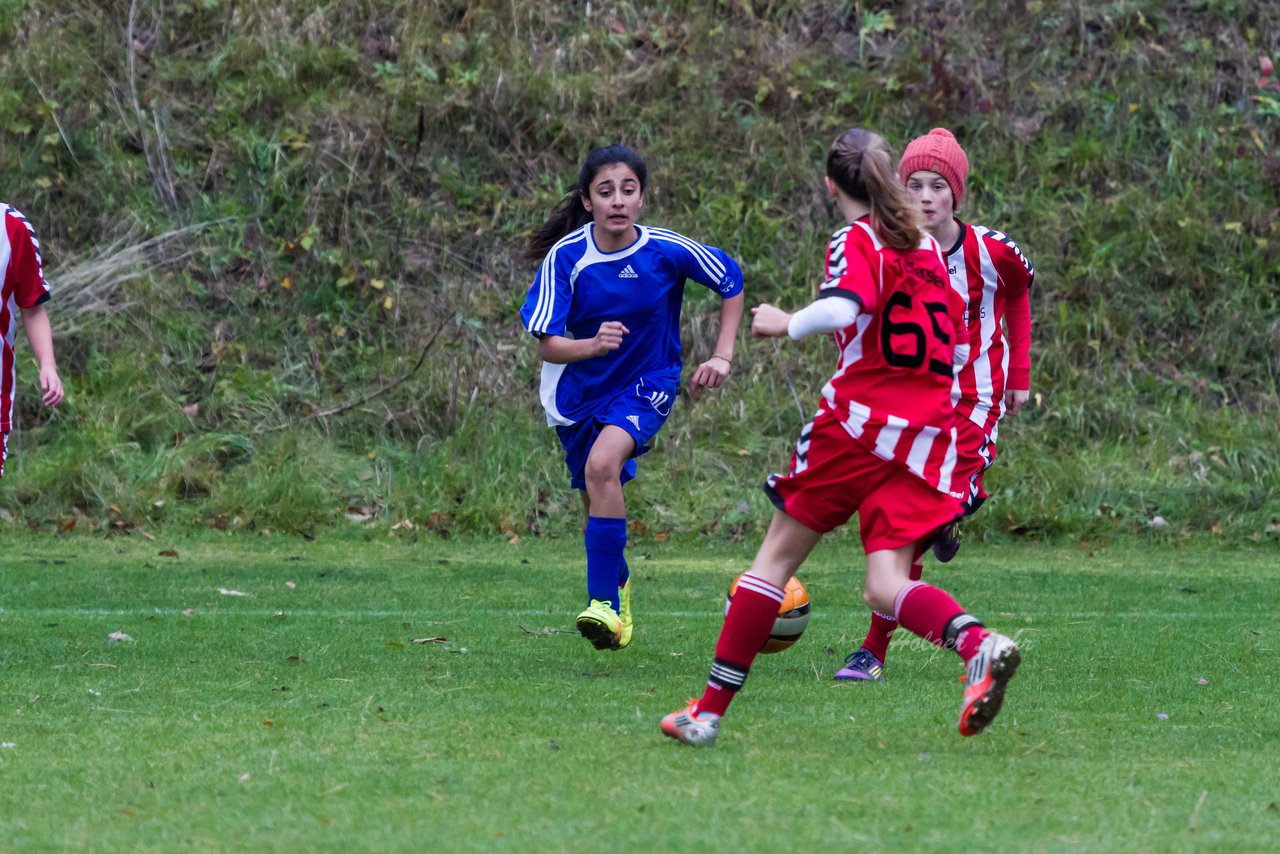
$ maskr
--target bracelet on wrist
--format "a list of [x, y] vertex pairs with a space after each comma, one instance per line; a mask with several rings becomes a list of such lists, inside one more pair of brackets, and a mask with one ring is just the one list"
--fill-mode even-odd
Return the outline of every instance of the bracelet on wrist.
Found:
[[721, 359], [725, 361], [731, 365], [734, 359], [730, 356], [726, 356], [722, 354], [718, 353], [714, 353], [712, 358], [716, 358]]

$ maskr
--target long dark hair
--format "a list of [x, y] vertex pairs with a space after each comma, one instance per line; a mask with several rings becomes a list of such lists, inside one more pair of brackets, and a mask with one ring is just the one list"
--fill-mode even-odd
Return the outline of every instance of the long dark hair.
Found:
[[632, 169], [639, 182], [642, 193], [647, 187], [647, 166], [643, 158], [631, 148], [617, 144], [597, 148], [591, 151], [580, 168], [575, 189], [566, 195], [543, 224], [532, 234], [524, 256], [527, 260], [540, 261], [561, 238], [592, 219], [592, 215], [583, 205], [583, 199], [589, 198], [591, 183], [602, 168], [615, 164], [622, 164]]
[[831, 145], [826, 162], [827, 175], [839, 188], [853, 199], [870, 205], [872, 226], [882, 242], [896, 249], [905, 250], [917, 248], [922, 239], [918, 208], [899, 179], [893, 167], [894, 158], [886, 141], [874, 132], [860, 128], [852, 128], [841, 134]]

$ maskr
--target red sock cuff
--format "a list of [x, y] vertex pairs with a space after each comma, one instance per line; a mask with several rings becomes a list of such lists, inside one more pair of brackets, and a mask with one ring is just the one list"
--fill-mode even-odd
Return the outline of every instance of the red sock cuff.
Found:
[[957, 617], [967, 617], [963, 608], [945, 591], [922, 582], [913, 582], [900, 591], [895, 601], [895, 615], [904, 628], [938, 646], [944, 648], [948, 647], [947, 629]]

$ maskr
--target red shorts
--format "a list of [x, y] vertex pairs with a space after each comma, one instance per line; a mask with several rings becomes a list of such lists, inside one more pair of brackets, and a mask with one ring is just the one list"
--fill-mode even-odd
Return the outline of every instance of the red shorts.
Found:
[[953, 484], [963, 484], [968, 494], [965, 504], [966, 515], [973, 513], [984, 503], [988, 496], [982, 483], [984, 473], [993, 464], [996, 454], [996, 445], [983, 429], [968, 418], [957, 417], [957, 439], [956, 444], [957, 462], [953, 477]]
[[846, 523], [856, 511], [859, 516], [861, 538], [865, 553], [896, 548], [919, 541], [963, 515], [963, 502], [937, 490], [899, 464], [881, 459], [851, 436], [834, 415], [822, 411], [802, 431], [788, 475], [770, 475], [764, 489], [777, 508], [814, 531], [824, 534]]

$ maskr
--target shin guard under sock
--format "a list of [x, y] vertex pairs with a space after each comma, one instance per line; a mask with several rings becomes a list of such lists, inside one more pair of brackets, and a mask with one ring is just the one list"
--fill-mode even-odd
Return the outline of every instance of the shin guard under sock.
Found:
[[922, 582], [913, 582], [904, 587], [897, 595], [895, 603], [895, 615], [901, 625], [922, 638], [944, 649], [956, 649], [967, 661], [976, 651], [977, 644], [967, 643], [971, 639], [965, 636], [964, 650], [959, 649], [957, 641], [968, 629], [982, 626], [979, 620], [968, 613], [945, 591]]
[[767, 642], [784, 595], [783, 590], [749, 574], [743, 574], [738, 582], [716, 646], [715, 659], [712, 665], [704, 695], [697, 703], [697, 711], [723, 715], [736, 693], [744, 683], [755, 657]]
[[611, 603], [616, 612], [620, 606], [618, 588], [620, 568], [627, 537], [626, 519], [590, 516], [587, 521], [584, 537], [587, 560], [587, 587], [588, 599]]

